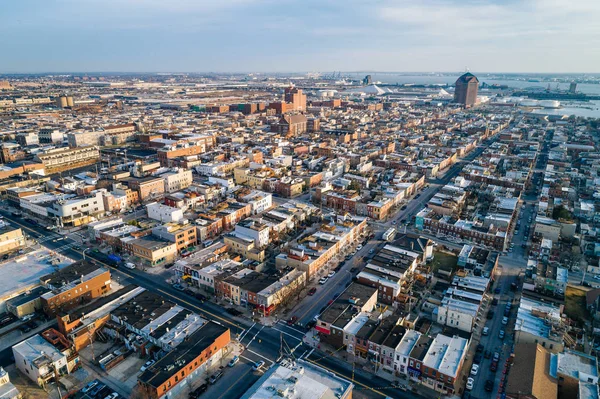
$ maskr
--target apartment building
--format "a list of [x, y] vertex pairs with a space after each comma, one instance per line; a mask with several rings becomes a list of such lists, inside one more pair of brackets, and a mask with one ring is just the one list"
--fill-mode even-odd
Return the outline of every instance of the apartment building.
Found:
[[432, 342], [422, 362], [421, 375], [421, 383], [426, 386], [436, 391], [446, 395], [452, 395], [459, 392], [459, 385], [463, 384], [458, 378], [467, 355], [469, 340], [457, 336], [449, 337], [439, 333]]
[[303, 237], [300, 243], [291, 243], [286, 253], [279, 254], [276, 258], [276, 264], [278, 268], [294, 267], [307, 272], [309, 280], [334, 257], [357, 240], [366, 231], [367, 223], [366, 219], [361, 221], [353, 221], [349, 218], [340, 217], [337, 223], [325, 224], [321, 226], [320, 230], [307, 237]]
[[26, 242], [21, 228], [14, 228], [0, 221], [0, 255], [10, 253], [14, 251], [18, 250], [24, 247]]
[[139, 261], [143, 266], [148, 267], [164, 266], [166, 264], [170, 264], [175, 261], [177, 254], [177, 243], [156, 237], [150, 236], [139, 237], [141, 238], [129, 237], [122, 240], [122, 244], [123, 250], [139, 259]]
[[192, 172], [193, 171], [179, 168], [175, 171], [165, 173], [160, 175], [164, 180], [164, 192], [169, 193], [173, 193], [184, 189], [190, 187], [193, 181]]
[[103, 134], [103, 132], [97, 131], [78, 131], [67, 133], [67, 137], [68, 145], [72, 148], [82, 147], [87, 146], [96, 146], [100, 145], [100, 138]]
[[129, 178], [124, 180], [130, 189], [137, 191], [139, 196], [140, 201], [144, 201], [151, 200], [157, 198], [161, 196], [165, 193], [165, 180], [159, 177], [155, 177], [147, 176], [149, 177], [137, 178]]
[[154, 202], [146, 205], [147, 212], [149, 218], [159, 221], [162, 223], [178, 223], [183, 222], [184, 218], [183, 209], [173, 207], [159, 203]]
[[52, 149], [36, 155], [36, 160], [42, 163], [44, 166], [46, 174], [51, 174], [86, 166], [91, 165], [97, 162], [100, 158], [99, 148], [96, 146], [86, 146], [88, 147], [64, 148]]
[[242, 202], [247, 203], [251, 205], [251, 211], [253, 215], [260, 214], [268, 210], [272, 207], [272, 194], [256, 190], [253, 190], [248, 193], [245, 193], [238, 195], [238, 199]]
[[197, 244], [198, 243], [196, 226], [188, 224], [168, 223], [166, 224], [157, 226], [152, 229], [152, 234], [157, 237], [176, 243], [177, 251], [180, 252], [184, 249]]
[[42, 295], [42, 307], [47, 315], [53, 316], [63, 311], [67, 311], [81, 305], [105, 294], [111, 289], [111, 276], [108, 270], [86, 261], [79, 261], [55, 272], [41, 277], [40, 284], [50, 291]]
[[103, 191], [97, 191], [93, 194], [85, 197], [76, 197], [68, 199], [61, 199], [54, 202], [48, 208], [48, 216], [55, 219], [60, 226], [78, 226], [86, 224], [98, 217], [104, 214], [105, 210], [104, 208]]

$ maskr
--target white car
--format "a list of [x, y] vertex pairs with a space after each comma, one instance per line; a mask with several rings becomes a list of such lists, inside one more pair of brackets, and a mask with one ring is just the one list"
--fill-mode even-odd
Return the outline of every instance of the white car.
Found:
[[467, 380], [466, 387], [467, 390], [472, 390], [474, 386], [474, 378], [469, 377]]
[[259, 361], [255, 363], [252, 368], [256, 371], [261, 369], [264, 366], [265, 362], [263, 361]]
[[150, 368], [154, 363], [155, 365], [155, 360], [148, 360], [140, 369], [140, 371], [143, 372], [147, 369]]
[[330, 271], [327, 276], [329, 278], [333, 277], [335, 275], [335, 271]]
[[328, 281], [328, 277], [323, 277], [319, 280], [319, 284], [323, 285], [324, 284]]
[[482, 333], [482, 335], [487, 336], [489, 333], [489, 329], [488, 327], [484, 327]]
[[358, 251], [362, 249], [362, 245], [360, 243], [356, 248], [357, 252]]
[[136, 268], [135, 264], [131, 263], [132, 262], [127, 262], [124, 266], [129, 269], [134, 269]]
[[502, 322], [503, 325], [507, 325], [508, 323], [508, 319], [507, 317], [503, 317]]
[[475, 364], [473, 364], [471, 369], [470, 374], [474, 376], [477, 375], [479, 369], [479, 365]]
[[600, 275], [594, 275], [593, 278], [597, 280], [600, 280]]

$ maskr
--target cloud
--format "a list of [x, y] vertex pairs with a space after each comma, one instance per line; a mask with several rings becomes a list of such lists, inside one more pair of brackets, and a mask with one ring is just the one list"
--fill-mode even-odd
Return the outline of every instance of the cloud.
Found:
[[461, 70], [467, 64], [475, 71], [595, 70], [600, 63], [600, 52], [594, 51], [600, 43], [600, 0], [372, 0], [159, 0], [21, 0], [5, 4], [0, 15], [0, 45], [6, 55], [2, 67], [13, 71], [31, 68], [62, 70], [177, 70], [181, 71], [232, 70], [353, 70], [360, 69], [397, 71], [426, 70]]

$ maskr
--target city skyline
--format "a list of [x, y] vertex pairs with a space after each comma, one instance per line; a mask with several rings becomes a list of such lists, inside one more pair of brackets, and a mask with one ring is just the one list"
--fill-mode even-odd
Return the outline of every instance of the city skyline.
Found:
[[215, 72], [352, 71], [391, 71], [402, 72], [463, 71], [466, 65], [473, 71], [528, 73], [592, 73], [600, 60], [600, 54], [587, 50], [600, 43], [600, 29], [595, 21], [600, 13], [600, 4], [592, 1], [569, 3], [563, 0], [547, 1], [535, 0], [523, 5], [511, 1], [493, 2], [470, 1], [466, 2], [427, 0], [419, 3], [382, 1], [368, 5], [354, 1], [323, 4], [315, 1], [285, 2], [236, 0], [220, 3], [184, 0], [166, 3], [154, 0], [104, 1], [77, 2], [70, 0], [47, 2], [31, 0], [5, 5], [0, 20], [0, 42], [6, 54], [0, 73], [85, 72]]

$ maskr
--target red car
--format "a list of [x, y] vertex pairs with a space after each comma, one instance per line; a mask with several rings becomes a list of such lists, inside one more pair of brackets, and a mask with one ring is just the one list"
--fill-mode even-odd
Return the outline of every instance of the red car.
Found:
[[317, 289], [315, 288], [317, 287], [315, 287], [311, 288], [308, 292], [308, 296], [309, 295], [311, 296], [315, 294]]
[[498, 364], [498, 362], [497, 361], [493, 361], [490, 366], [490, 371], [495, 372], [496, 372]]

